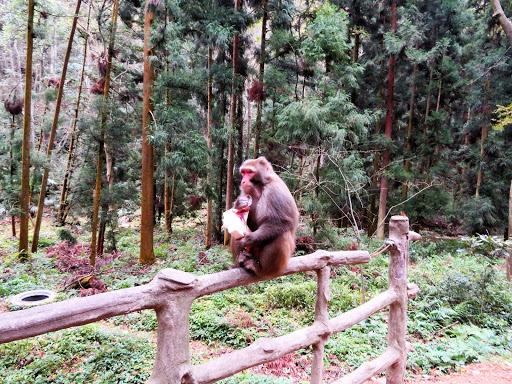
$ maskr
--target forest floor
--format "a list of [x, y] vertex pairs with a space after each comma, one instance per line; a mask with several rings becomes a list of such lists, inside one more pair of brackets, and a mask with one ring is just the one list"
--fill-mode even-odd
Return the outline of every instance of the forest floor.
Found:
[[[456, 372], [445, 374], [439, 371], [433, 371], [428, 374], [418, 374], [408, 373], [405, 382], [409, 384], [437, 383], [444, 384], [512, 384], [512, 361], [496, 356], [489, 360], [463, 366]], [[83, 257], [87, 252], [87, 245], [80, 241], [73, 246], [55, 239], [55, 230], [51, 225], [51, 221], [45, 216], [42, 232], [42, 237], [47, 243], [40, 251], [50, 257], [55, 257], [56, 267], [60, 272], [58, 276], [60, 286], [68, 287], [72, 283], [80, 276], [86, 276], [91, 273], [88, 263], [88, 259]], [[284, 356], [275, 361], [248, 369], [253, 374], [285, 378], [295, 383], [309, 382], [310, 378], [311, 358], [306, 355], [298, 353], [293, 353]], [[136, 268], [136, 261], [119, 264], [102, 270], [102, 275], [107, 276], [113, 273], [120, 276], [133, 276], [134, 281], [144, 280], [144, 277], [154, 274], [157, 266], [142, 268]], [[212, 342], [207, 345], [203, 342], [191, 339], [190, 346], [192, 356], [200, 361], [217, 357], [233, 350], [228, 347]], [[4, 218], [0, 223], [0, 262], [4, 259], [12, 259], [11, 245], [10, 218]], [[336, 380], [347, 373], [349, 362], [345, 361], [340, 366], [340, 361], [334, 355], [327, 358], [333, 362], [325, 368], [324, 379], [327, 383]], [[111, 328], [120, 327], [146, 340], [149, 335], [156, 343], [156, 336], [154, 332], [141, 331], [139, 336], [128, 323], [115, 324], [104, 321], [102, 327]], [[81, 295], [95, 294], [109, 289], [100, 279], [101, 284], [86, 289], [82, 288]], [[98, 258], [98, 265], [109, 266], [114, 260], [124, 258], [116, 253]], [[11, 265], [0, 271], [5, 279], [16, 276], [15, 266]], [[386, 382], [384, 377], [369, 379], [365, 384], [382, 384]], [[67, 226], [76, 237], [82, 235], [79, 225]], [[6, 312], [10, 310], [0, 296], [0, 312]]]

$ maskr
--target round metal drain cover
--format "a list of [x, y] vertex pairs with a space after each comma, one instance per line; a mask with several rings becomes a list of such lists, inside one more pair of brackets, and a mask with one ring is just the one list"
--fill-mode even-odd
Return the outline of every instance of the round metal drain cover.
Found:
[[30, 291], [24, 292], [12, 297], [10, 300], [10, 304], [18, 306], [30, 306], [44, 304], [54, 301], [58, 293], [48, 290], [34, 290]]

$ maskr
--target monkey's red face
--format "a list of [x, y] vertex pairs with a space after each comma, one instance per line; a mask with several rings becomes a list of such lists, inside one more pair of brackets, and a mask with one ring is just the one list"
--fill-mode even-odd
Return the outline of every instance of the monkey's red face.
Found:
[[244, 167], [240, 170], [242, 177], [241, 186], [244, 193], [247, 194], [252, 194], [254, 189], [253, 178], [255, 174], [255, 169], [251, 167]]

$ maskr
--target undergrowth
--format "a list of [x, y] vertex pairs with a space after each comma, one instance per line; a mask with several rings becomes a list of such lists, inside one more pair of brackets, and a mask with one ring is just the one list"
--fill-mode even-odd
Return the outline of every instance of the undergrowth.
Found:
[[[421, 291], [417, 298], [410, 301], [408, 317], [408, 341], [415, 347], [408, 357], [408, 372], [448, 372], [465, 364], [483, 360], [493, 355], [511, 356], [512, 338], [512, 287], [505, 279], [501, 265], [503, 259], [496, 257], [480, 239], [476, 242], [460, 241], [420, 242], [411, 244], [411, 264], [409, 268], [409, 281], [417, 283]], [[0, 346], [0, 383], [141, 383], [149, 377], [154, 362], [155, 348], [153, 342], [158, 324], [154, 311], [148, 310], [109, 319], [93, 325], [84, 326], [6, 344]], [[212, 352], [246, 347], [260, 337], [276, 337], [310, 325], [313, 321], [316, 291], [316, 273], [308, 272], [279, 278], [202, 297], [193, 303], [190, 315], [190, 338], [205, 344]], [[117, 254], [104, 256], [95, 274], [111, 291], [148, 283], [161, 268], [173, 268], [201, 275], [227, 270], [232, 261], [226, 250], [218, 245], [204, 251], [201, 234], [189, 229], [175, 231], [169, 240], [162, 231], [155, 235], [157, 264], [142, 267], [138, 262], [138, 232], [129, 229], [119, 233]], [[70, 276], [58, 255], [52, 254], [51, 249], [64, 250], [56, 233], [44, 232], [48, 242], [29, 260], [21, 263], [15, 256], [15, 243], [7, 239], [0, 242], [0, 296], [6, 310], [19, 310], [8, 303], [8, 297], [27, 290], [44, 288], [58, 291], [58, 300], [79, 296], [80, 291], [67, 285]], [[349, 370], [382, 353], [386, 345], [387, 313], [383, 310], [353, 327], [330, 338], [326, 346], [326, 364], [338, 364], [342, 370]], [[387, 288], [387, 255], [383, 254], [364, 266], [344, 266], [331, 268], [331, 288], [330, 316], [334, 317], [362, 303], [362, 271], [366, 301]], [[285, 378], [258, 375], [246, 371], [221, 382], [225, 383], [286, 384], [294, 382]], [[192, 350], [192, 362], [199, 363], [209, 356]], [[372, 239], [363, 249], [375, 249], [380, 244]], [[307, 359], [311, 359], [310, 350], [297, 352]], [[77, 253], [72, 258], [88, 258], [86, 254]], [[79, 247], [70, 242], [65, 235], [69, 247]]]

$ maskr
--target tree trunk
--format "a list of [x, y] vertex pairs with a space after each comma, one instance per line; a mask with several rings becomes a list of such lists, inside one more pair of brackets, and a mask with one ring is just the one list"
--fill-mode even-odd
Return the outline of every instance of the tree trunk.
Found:
[[[430, 70], [429, 81], [428, 89], [428, 93], [426, 105], [425, 118], [425, 123], [426, 123], [428, 117], [430, 113], [431, 93], [432, 84], [433, 78], [433, 70], [434, 72], [433, 66]], [[426, 133], [426, 124], [425, 124], [424, 133], [425, 135]]]
[[[409, 113], [407, 133], [407, 144], [406, 148], [407, 152], [407, 157], [405, 161], [405, 173], [409, 175], [411, 168], [411, 158], [410, 160], [412, 145], [412, 131], [413, 127], [414, 107], [415, 103], [416, 83], [416, 78], [419, 66], [415, 65], [413, 71], [411, 83], [411, 91]], [[402, 187], [402, 191], [401, 198], [403, 202], [407, 199], [408, 191], [408, 182], [405, 182]], [[418, 49], [418, 46], [415, 47]]]
[[493, 11], [493, 17], [497, 18], [506, 35], [510, 45], [512, 48], [512, 22], [508, 19], [503, 10], [501, 4], [499, 0], [490, 0]]
[[[509, 199], [508, 220], [508, 240], [512, 239], [512, 179], [511, 182], [509, 193]], [[512, 247], [509, 247], [509, 256], [507, 257], [506, 268], [506, 272], [507, 280], [510, 282], [512, 279]]]
[[[239, 169], [243, 161], [244, 149], [243, 124], [243, 97], [242, 90], [239, 90], [237, 97], [236, 127], [237, 129], [237, 145], [236, 154], [235, 169]], [[235, 173], [234, 180], [235, 184], [238, 184], [240, 180], [238, 180], [238, 173]]]
[[251, 123], [251, 103], [248, 97], [247, 98], [247, 131], [246, 144], [245, 149], [246, 157], [250, 157], [250, 142], [252, 130]]
[[[238, 49], [239, 33], [236, 33], [233, 39], [233, 54], [232, 87], [230, 110], [230, 119], [231, 121], [230, 132], [228, 132], [228, 153], [227, 176], [226, 203], [226, 210], [230, 210], [234, 197], [234, 182], [233, 178], [234, 168], [234, 155], [235, 150], [234, 145], [234, 133], [236, 122], [237, 110], [236, 112], [237, 90], [238, 58]], [[224, 244], [226, 245], [229, 241], [229, 234], [226, 229], [224, 232]], [[235, 0], [235, 12], [240, 12], [240, 0]]]
[[[367, 233], [369, 238], [376, 233], [378, 215], [377, 204], [376, 200], [377, 200], [378, 183], [379, 167], [381, 155], [379, 149], [374, 150], [372, 165], [373, 173], [371, 176], [371, 185], [369, 193], [370, 203], [368, 217]], [[377, 94], [377, 98], [379, 101], [378, 110], [382, 108], [384, 101], [382, 96], [384, 92], [384, 86], [382, 85], [378, 87]], [[383, 78], [385, 73], [385, 62], [382, 58], [380, 62], [380, 67], [379, 78]], [[382, 125], [381, 119], [378, 119], [376, 123], [376, 128], [375, 132], [377, 136], [381, 133]]]
[[218, 182], [217, 187], [217, 194], [216, 215], [215, 213], [216, 221], [216, 226], [215, 224], [216, 232], [216, 237], [219, 242], [223, 241], [222, 226], [222, 212], [223, 204], [224, 180], [224, 175], [225, 163], [224, 159], [225, 143], [221, 141], [218, 157], [218, 173], [217, 178]]
[[106, 130], [107, 114], [111, 75], [112, 62], [117, 24], [117, 17], [119, 4], [119, 0], [114, 0], [112, 18], [112, 28], [110, 33], [109, 44], [107, 55], [107, 63], [103, 96], [103, 103], [101, 111], [100, 136], [97, 160], [96, 179], [94, 197], [94, 201], [93, 214], [91, 226], [91, 239], [89, 265], [95, 266], [95, 263], [97, 251], [97, 238], [99, 215], [99, 211], [101, 199], [101, 186], [104, 158], [104, 146]]
[[208, 250], [212, 245], [213, 221], [213, 208], [212, 185], [212, 172], [213, 168], [212, 153], [212, 104], [213, 100], [212, 91], [212, 74], [211, 70], [212, 62], [212, 49], [209, 45], [208, 50], [208, 73], [207, 96], [208, 103], [207, 108], [207, 146], [208, 150], [207, 154], [208, 158], [207, 173], [207, 178], [206, 182], [207, 186], [207, 214], [206, 227], [205, 246]]
[[[315, 170], [315, 183], [316, 183], [314, 191], [315, 199], [317, 200], [319, 196], [320, 186], [320, 175], [321, 157], [322, 157], [321, 153], [317, 155], [317, 160]], [[313, 219], [313, 238], [316, 242], [316, 238], [318, 229], [318, 216], [314, 215], [316, 216]]]
[[[376, 236], [379, 239], [384, 239], [384, 228], [386, 213], [386, 208], [388, 192], [388, 185], [387, 178], [385, 174], [385, 170], [389, 163], [389, 149], [386, 149], [383, 154], [382, 165], [383, 174], [382, 174], [381, 179], [379, 203], [379, 208], [377, 232]], [[391, 139], [393, 119], [393, 102], [394, 88], [395, 66], [395, 56], [391, 53], [389, 61], [388, 79], [386, 101], [386, 115], [385, 134], [387, 138]], [[396, 1], [393, 1], [392, 5], [391, 22], [391, 32], [396, 32], [397, 25], [396, 14]]]
[[482, 164], [484, 160], [485, 152], [484, 147], [485, 149], [485, 142], [487, 138], [488, 132], [488, 126], [484, 125], [482, 128], [480, 144], [480, 162], [477, 177], [475, 196], [477, 199], [479, 196], [479, 194], [483, 177], [483, 171]]
[[[266, 37], [267, 22], [268, 16], [267, 8], [268, 0], [264, 0], [262, 5], [263, 11], [262, 23], [261, 38], [260, 54], [259, 59], [259, 69], [258, 80], [262, 86], [264, 83], [264, 73], [265, 59]], [[257, 103], [257, 112], [255, 126], [254, 158], [259, 157], [262, 125], [262, 103], [261, 96]]]
[[66, 209], [69, 190], [69, 182], [72, 172], [73, 154], [75, 142], [77, 139], [76, 127], [78, 119], [81, 96], [85, 71], [85, 66], [87, 57], [90, 15], [91, 8], [89, 5], [89, 12], [84, 40], [84, 45], [82, 66], [79, 83], [77, 96], [71, 130], [71, 134], [65, 173], [62, 186], [57, 220], [60, 225], [64, 225], [67, 215], [68, 209]]
[[[10, 157], [10, 162], [9, 166], [10, 172], [10, 184], [13, 185], [14, 171], [13, 151], [12, 149], [14, 137], [15, 127], [14, 115], [12, 121], [10, 133], [10, 149], [9, 153]], [[11, 221], [12, 237], [15, 238], [16, 236], [16, 222], [15, 217], [13, 214], [11, 217]], [[30, 197], [29, 200], [30, 202]]]
[[153, 106], [151, 99], [154, 80], [154, 67], [150, 60], [152, 53], [152, 49], [150, 45], [151, 31], [154, 18], [154, 5], [149, 2], [146, 5], [144, 23], [144, 69], [143, 92], [143, 115], [142, 128], [143, 132], [142, 149], [142, 175], [141, 192], [142, 196], [141, 203], [141, 235], [140, 256], [139, 260], [141, 264], [149, 264], [154, 263], [156, 259], [154, 254], [153, 243], [154, 211], [154, 195], [153, 190], [154, 186], [153, 175], [154, 170], [153, 151], [153, 145], [149, 143], [150, 129], [150, 124], [152, 116]]
[[[66, 74], [72, 47], [74, 35], [78, 19], [81, 4], [81, 0], [77, 0], [76, 7], [73, 20], [67, 48], [64, 59], [62, 71], [59, 84], [55, 110], [47, 150], [47, 160], [51, 162], [51, 155], [53, 150], [57, 127], [60, 111]], [[33, 234], [31, 252], [37, 252], [39, 235], [41, 224], [44, 207], [45, 198], [46, 194], [47, 182], [49, 174], [49, 165], [44, 170], [41, 185], [34, 231]]]
[[28, 0], [27, 23], [27, 44], [25, 70], [25, 85], [24, 108], [23, 131], [22, 154], [22, 171], [21, 182], [20, 207], [20, 225], [19, 254], [20, 258], [24, 258], [28, 257], [28, 231], [29, 209], [30, 179], [30, 153], [31, 131], [31, 109], [32, 79], [33, 34], [34, 0]]
[[[175, 179], [175, 174], [173, 173], [171, 177], [170, 172], [166, 172], [166, 179], [164, 189], [164, 216], [166, 231], [168, 234], [172, 234], [173, 207], [174, 201]], [[169, 179], [173, 178], [172, 179], [172, 184], [169, 189]]]

